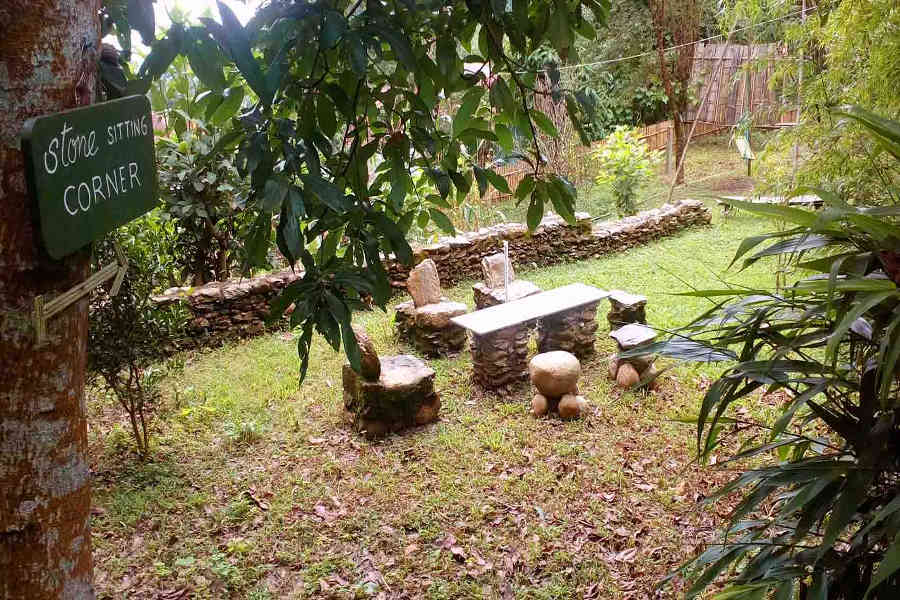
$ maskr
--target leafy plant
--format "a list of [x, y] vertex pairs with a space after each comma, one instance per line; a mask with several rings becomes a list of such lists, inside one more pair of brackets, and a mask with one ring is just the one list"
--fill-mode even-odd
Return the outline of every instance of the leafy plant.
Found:
[[[748, 436], [726, 462], [750, 461], [740, 475], [705, 501], [710, 502], [736, 492], [743, 493], [720, 540], [681, 569], [695, 578], [687, 596], [692, 599], [723, 573], [730, 573], [729, 586], [720, 598], [776, 598], [889, 599], [900, 595], [900, 330], [900, 210], [895, 206], [880, 208], [852, 206], [832, 191], [814, 187], [796, 193], [817, 193], [827, 204], [819, 214], [786, 206], [732, 202], [738, 208], [791, 223], [787, 230], [745, 239], [734, 257], [746, 265], [786, 254], [799, 269], [811, 274], [782, 291], [735, 289], [689, 292], [712, 301], [714, 306], [683, 331], [648, 349], [682, 359], [733, 362], [708, 389], [696, 418], [699, 456], [727, 451], [724, 442], [740, 433]], [[851, 106], [836, 112], [863, 125], [883, 152], [900, 161], [900, 124]], [[787, 396], [778, 416], [768, 421], [757, 421], [730, 413], [728, 408], [760, 391], [779, 392]]]
[[[219, 2], [220, 21], [202, 19], [203, 27], [172, 26], [164, 38], [155, 40], [136, 77], [149, 88], [178, 54], [186, 54], [197, 77], [212, 91], [223, 94], [223, 66], [238, 71], [248, 87], [247, 105], [233, 108], [238, 172], [249, 178], [250, 191], [246, 207], [253, 224], [243, 236], [246, 268], [264, 266], [272, 238], [273, 218], [278, 220], [273, 241], [289, 263], [303, 265], [303, 278], [286, 288], [271, 306], [275, 318], [293, 303], [292, 324], [302, 330], [298, 338], [302, 380], [306, 370], [313, 331], [318, 330], [336, 350], [343, 345], [351, 364], [359, 369], [359, 352], [350, 325], [352, 311], [363, 306], [361, 296], [371, 297], [378, 306], [386, 306], [390, 293], [389, 277], [381, 265], [381, 256], [392, 253], [406, 263], [413, 259], [404, 231], [423, 211], [408, 209], [411, 174], [418, 168], [431, 180], [442, 202], [454, 187], [464, 196], [475, 179], [481, 187], [496, 182], [485, 170], [483, 180], [473, 162], [460, 169], [463, 146], [473, 158], [481, 140], [506, 141], [513, 126], [530, 137], [531, 146], [523, 157], [533, 171], [528, 214], [537, 216], [549, 202], [565, 217], [574, 219], [575, 188], [547, 171], [536, 131], [553, 132], [551, 121], [533, 106], [534, 73], [524, 73], [521, 59], [548, 41], [561, 56], [574, 46], [576, 35], [593, 35], [585, 13], [591, 11], [597, 24], [606, 21], [610, 0], [551, 1], [362, 3], [339, 0], [300, 2], [283, 0], [264, 4], [245, 28], [226, 5]], [[438, 127], [438, 99], [461, 97], [449, 131]], [[486, 94], [494, 113], [492, 122], [481, 116], [477, 110]], [[436, 200], [425, 214], [437, 222], [447, 218]], [[565, 93], [566, 106], [572, 114], [579, 112], [578, 98]], [[471, 74], [465, 63], [483, 64], [485, 68]], [[487, 72], [492, 73], [489, 94], [487, 90]]]
[[166, 349], [181, 330], [185, 317], [174, 309], [159, 309], [151, 301], [157, 264], [146, 260], [139, 246], [127, 243], [129, 227], [123, 232], [114, 233], [95, 245], [94, 260], [96, 270], [117, 259], [112, 242], [117, 239], [123, 244], [129, 267], [117, 295], [110, 295], [108, 285], [99, 289], [92, 296], [90, 310], [91, 315], [88, 343], [88, 365], [90, 374], [101, 379], [113, 393], [128, 416], [138, 455], [144, 459], [150, 454], [150, 432], [149, 423], [160, 396], [159, 384], [165, 373], [157, 363], [164, 357]]
[[648, 148], [647, 144], [640, 140], [635, 130], [624, 126], [618, 126], [592, 154], [598, 168], [596, 179], [597, 184], [609, 184], [612, 188], [617, 210], [619, 216], [634, 215], [638, 209], [636, 199], [638, 187], [653, 174], [653, 170], [661, 161], [661, 154]]

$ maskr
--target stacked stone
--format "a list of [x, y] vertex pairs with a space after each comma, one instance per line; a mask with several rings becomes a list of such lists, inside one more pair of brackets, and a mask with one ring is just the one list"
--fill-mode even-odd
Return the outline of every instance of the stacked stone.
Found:
[[639, 323], [646, 324], [646, 313], [645, 311], [647, 300], [645, 296], [632, 294], [619, 290], [612, 290], [609, 297], [610, 307], [607, 318], [611, 328], [617, 328], [632, 323]]
[[596, 332], [598, 328], [596, 314], [599, 303], [594, 303], [579, 308], [543, 318], [538, 325], [538, 352], [549, 352], [555, 350], [562, 350], [573, 354], [580, 359], [591, 356], [595, 350]]
[[417, 425], [422, 425], [437, 420], [441, 404], [439, 396], [434, 389], [435, 372], [419, 359], [408, 354], [379, 359], [370, 340], [361, 330], [354, 328], [361, 353], [361, 371], [357, 374], [348, 363], [343, 366], [342, 379], [345, 416], [356, 430], [371, 438], [376, 438]]
[[508, 264], [504, 254], [495, 254], [484, 258], [481, 260], [483, 282], [473, 285], [473, 291], [476, 310], [482, 309], [516, 300], [541, 292], [541, 288], [528, 281], [516, 279], [512, 263]]
[[[609, 369], [610, 378], [615, 380], [619, 386], [627, 389], [635, 386], [645, 377], [651, 378], [655, 374], [653, 363], [656, 357], [651, 354], [644, 354], [632, 357], [622, 358], [618, 354], [611, 357]], [[642, 324], [632, 323], [624, 326], [610, 333], [610, 337], [616, 340], [619, 352], [635, 350], [653, 343], [656, 337], [654, 330]]]
[[564, 351], [553, 351], [536, 355], [529, 363], [530, 378], [537, 391], [532, 400], [532, 415], [541, 416], [555, 411], [564, 419], [578, 418], [586, 409], [586, 399], [578, 394], [577, 383], [581, 373], [580, 361], [572, 354]]
[[530, 337], [530, 327], [523, 325], [519, 325], [483, 335], [474, 335], [471, 346], [474, 382], [484, 389], [499, 392], [512, 391], [517, 384], [528, 378], [528, 344]]
[[428, 356], [439, 356], [452, 355], [461, 351], [467, 340], [465, 330], [449, 320], [454, 317], [464, 314], [468, 311], [465, 304], [451, 301], [441, 296], [440, 280], [434, 262], [430, 259], [426, 259], [410, 272], [407, 282], [407, 288], [413, 300], [395, 306], [395, 322], [396, 332], [399, 338], [412, 342], [419, 351]]
[[397, 337], [401, 340], [411, 344], [414, 343], [415, 314], [416, 310], [414, 301], [411, 300], [395, 305], [395, 314], [394, 318], [395, 330]]
[[439, 303], [426, 305], [416, 310], [413, 334], [414, 345], [421, 352], [427, 356], [445, 356], [457, 354], [464, 348], [467, 341], [467, 335], [465, 329], [450, 322], [450, 318], [467, 313], [467, 308], [465, 304], [445, 300]]

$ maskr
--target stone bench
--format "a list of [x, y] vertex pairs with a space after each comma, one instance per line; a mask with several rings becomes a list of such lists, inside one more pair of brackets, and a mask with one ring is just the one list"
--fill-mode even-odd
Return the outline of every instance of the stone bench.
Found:
[[528, 378], [528, 344], [531, 328], [538, 325], [538, 351], [542, 353], [557, 350], [565, 350], [581, 358], [593, 354], [597, 327], [596, 310], [599, 303], [609, 295], [606, 291], [580, 283], [576, 283], [452, 318], [452, 322], [470, 331], [473, 337], [472, 344], [473, 375], [476, 383], [485, 389], [498, 390]]

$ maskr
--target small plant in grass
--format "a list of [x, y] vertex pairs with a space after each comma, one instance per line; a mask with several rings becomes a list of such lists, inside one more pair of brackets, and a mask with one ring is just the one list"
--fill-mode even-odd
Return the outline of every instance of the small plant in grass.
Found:
[[[724, 441], [740, 434], [744, 443], [726, 462], [753, 460], [753, 465], [706, 500], [711, 502], [737, 491], [744, 494], [722, 536], [680, 570], [694, 579], [686, 597], [693, 598], [725, 572], [731, 586], [716, 598], [745, 599], [793, 599], [886, 600], [900, 597], [900, 291], [900, 207], [854, 207], [826, 189], [806, 188], [825, 200], [826, 206], [819, 214], [785, 206], [733, 202], [740, 209], [789, 222], [787, 230], [744, 239], [734, 260], [742, 259], [762, 243], [773, 242], [744, 260], [745, 266], [770, 257], [785, 256], [801, 272], [815, 272], [783, 290], [731, 289], [689, 293], [712, 300], [714, 306], [681, 333], [647, 350], [685, 359], [733, 363], [707, 390], [696, 418], [698, 451], [702, 459], [725, 451]], [[851, 106], [838, 112], [868, 128], [880, 150], [900, 163], [900, 124]], [[729, 412], [729, 406], [760, 391], [785, 393], [788, 399], [772, 419], [753, 419]]]
[[[129, 268], [117, 294], [109, 295], [109, 285], [100, 289], [92, 296], [88, 351], [90, 374], [106, 384], [128, 416], [138, 455], [144, 459], [150, 454], [150, 436], [149, 419], [160, 398], [160, 383], [165, 371], [157, 365], [164, 356], [166, 345], [177, 336], [183, 322], [183, 316], [168, 310], [155, 308], [150, 299], [158, 266], [144, 259], [137, 244], [125, 244], [124, 251], [129, 261]], [[114, 234], [95, 246], [94, 259], [96, 269], [114, 261], [116, 254], [113, 249]], [[118, 237], [125, 243], [125, 234]]]
[[227, 442], [233, 446], [247, 446], [255, 443], [264, 438], [267, 429], [262, 425], [254, 421], [242, 421], [236, 422], [232, 421], [225, 424], [224, 429]]
[[616, 205], [616, 210], [619, 216], [627, 216], [635, 214], [638, 210], [637, 195], [639, 187], [653, 175], [654, 168], [659, 164], [661, 157], [660, 152], [650, 150], [644, 142], [640, 140], [635, 129], [619, 125], [592, 154], [592, 158], [596, 161], [598, 169], [596, 183], [610, 185]]

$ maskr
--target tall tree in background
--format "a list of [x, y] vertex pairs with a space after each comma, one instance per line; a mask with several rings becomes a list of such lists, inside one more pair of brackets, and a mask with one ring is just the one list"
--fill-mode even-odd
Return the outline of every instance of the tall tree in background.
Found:
[[93, 95], [93, 50], [99, 38], [98, 0], [6, 0], [0, 4], [0, 146], [0, 348], [0, 582], [0, 599], [80, 599], [93, 597], [89, 519], [90, 497], [86, 428], [83, 399], [88, 318], [87, 299], [81, 299], [47, 323], [48, 343], [36, 348], [29, 318], [36, 295], [56, 294], [83, 280], [88, 272], [89, 251], [83, 251], [60, 261], [50, 259], [43, 250], [32, 216], [33, 201], [27, 192], [19, 138], [25, 119], [74, 107], [77, 96], [89, 102]]
[[[699, 37], [701, 22], [702, 4], [701, 0], [652, 0], [651, 5], [652, 20], [658, 54], [660, 75], [668, 98], [668, 111], [673, 122], [676, 177], [676, 184], [684, 183], [683, 155], [688, 133], [684, 118], [691, 101], [690, 82], [696, 43]], [[666, 52], [665, 47], [671, 47], [674, 49]]]

